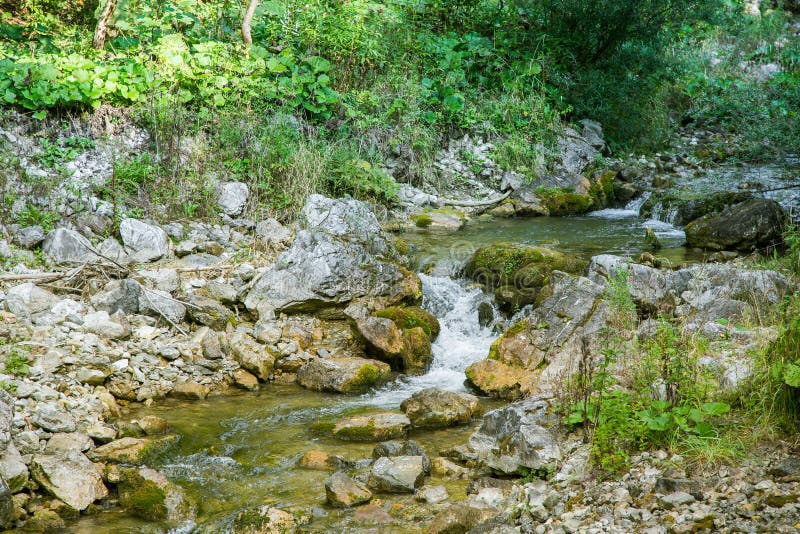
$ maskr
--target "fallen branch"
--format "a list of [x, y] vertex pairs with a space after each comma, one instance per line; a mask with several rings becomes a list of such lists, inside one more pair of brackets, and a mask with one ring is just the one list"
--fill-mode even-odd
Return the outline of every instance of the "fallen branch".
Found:
[[451, 199], [445, 199], [440, 202], [445, 206], [466, 207], [484, 207], [498, 204], [508, 198], [511, 194], [510, 190], [509, 192], [494, 199], [478, 201], [462, 201]]

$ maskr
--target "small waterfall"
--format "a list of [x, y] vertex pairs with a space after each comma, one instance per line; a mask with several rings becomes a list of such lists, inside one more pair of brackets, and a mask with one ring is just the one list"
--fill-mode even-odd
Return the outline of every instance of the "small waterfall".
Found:
[[658, 202], [653, 208], [651, 215], [651, 220], [659, 221], [674, 226], [678, 212], [678, 208], [674, 207], [665, 208], [661, 202]]
[[650, 191], [646, 191], [640, 196], [632, 200], [627, 203], [624, 209], [628, 211], [635, 211], [637, 215], [640, 213], [641, 208], [644, 204], [650, 197], [652, 193]]
[[428, 276], [420, 273], [423, 288], [423, 307], [438, 318], [441, 328], [440, 334], [432, 345], [433, 359], [430, 370], [425, 375], [413, 377], [402, 376], [392, 383], [372, 393], [366, 395], [363, 400], [369, 404], [387, 407], [395, 407], [403, 400], [415, 392], [430, 387], [435, 387], [455, 391], [464, 391], [464, 371], [468, 365], [485, 358], [488, 354], [490, 346], [497, 336], [490, 327], [480, 327], [477, 310], [480, 303], [486, 300], [486, 296], [479, 288], [467, 286], [465, 282], [441, 276]]
[[588, 216], [609, 219], [621, 219], [638, 217], [642, 206], [652, 194], [649, 192], [645, 192], [640, 196], [628, 202], [624, 208], [611, 208], [595, 211], [588, 214]]

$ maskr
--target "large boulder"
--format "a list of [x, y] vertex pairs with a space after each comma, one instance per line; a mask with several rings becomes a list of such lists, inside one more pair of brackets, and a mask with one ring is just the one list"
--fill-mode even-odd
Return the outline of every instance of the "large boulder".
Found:
[[337, 471], [330, 476], [325, 482], [326, 497], [328, 504], [335, 507], [348, 508], [369, 502], [372, 498], [372, 493], [362, 484], [352, 479], [341, 471]]
[[300, 368], [297, 373], [297, 384], [312, 390], [345, 393], [363, 393], [372, 387], [388, 381], [391, 375], [391, 370], [388, 364], [376, 360], [360, 358], [319, 358], [311, 361]]
[[374, 462], [369, 476], [368, 487], [374, 491], [385, 493], [412, 493], [424, 484], [425, 476], [423, 456], [397, 456], [395, 457], [381, 457]]
[[102, 290], [92, 296], [90, 299], [92, 306], [98, 311], [103, 311], [112, 314], [120, 310], [127, 315], [138, 313], [140, 308], [140, 297], [142, 293], [142, 286], [137, 282], [130, 279], [123, 279], [121, 280], [112, 280], [105, 285]]
[[233, 312], [218, 301], [208, 297], [192, 294], [182, 295], [181, 300], [185, 302], [188, 316], [195, 322], [208, 327], [214, 330], [224, 330], [226, 326], [233, 316]]
[[13, 234], [13, 242], [19, 246], [30, 250], [40, 243], [45, 239], [45, 233], [43, 228], [38, 225], [33, 225], [20, 228]]
[[12, 313], [21, 319], [30, 321], [35, 323], [39, 319], [49, 314], [53, 306], [58, 303], [60, 299], [56, 295], [29, 282], [14, 286], [7, 291], [4, 303], [6, 310]]
[[275, 363], [275, 357], [266, 346], [260, 344], [250, 336], [246, 334], [237, 332], [230, 336], [228, 341], [231, 353], [235, 361], [240, 364], [242, 368], [250, 372], [263, 381], [269, 380], [271, 374]]
[[685, 229], [687, 245], [708, 250], [732, 250], [748, 252], [774, 246], [779, 246], [782, 242], [782, 236], [787, 223], [787, 217], [780, 205], [776, 201], [765, 199], [754, 199], [728, 207], [717, 215], [705, 216], [688, 224]]
[[106, 496], [109, 492], [104, 485], [99, 471], [91, 461], [78, 451], [68, 455], [39, 455], [34, 457], [31, 466], [31, 472], [35, 481], [50, 494], [59, 499], [73, 509], [79, 511], [85, 510], [93, 502]]
[[217, 201], [219, 206], [226, 215], [232, 216], [236, 216], [240, 215], [246, 206], [249, 195], [249, 191], [247, 185], [241, 182], [223, 182], [219, 188], [219, 193]]
[[421, 456], [423, 459], [423, 468], [426, 473], [430, 473], [431, 469], [431, 461], [423, 448], [415, 440], [392, 440], [379, 443], [374, 447], [372, 454], [372, 458], [376, 460], [382, 457], [413, 456]]
[[356, 200], [334, 200], [318, 195], [311, 195], [301, 213], [301, 228], [289, 249], [282, 253], [274, 265], [256, 279], [244, 300], [245, 307], [264, 316], [279, 312], [302, 312], [326, 310], [334, 314], [354, 299], [366, 298], [377, 299], [388, 305], [403, 301], [417, 300], [421, 297], [420, 280], [406, 269], [390, 238], [384, 233], [375, 217], [366, 205]]
[[513, 399], [560, 387], [563, 376], [569, 376], [576, 371], [581, 358], [582, 338], [596, 340], [607, 325], [609, 306], [601, 300], [606, 290], [603, 283], [596, 283], [584, 277], [575, 278], [559, 271], [553, 271], [550, 276], [552, 280], [546, 291], [547, 296], [536, 309], [507, 329], [504, 333], [491, 347], [488, 360], [473, 364], [467, 368], [466, 373], [471, 384], [484, 393], [497, 397]]
[[392, 412], [385, 412], [363, 416], [356, 416], [343, 419], [337, 422], [333, 429], [333, 435], [340, 439], [348, 441], [385, 441], [405, 437], [410, 429], [411, 423], [406, 415]]
[[9, 487], [3, 478], [0, 476], [0, 528], [10, 527], [14, 517], [14, 501]]
[[137, 219], [125, 218], [120, 224], [119, 229], [122, 242], [128, 254], [136, 261], [143, 263], [155, 261], [167, 255], [170, 250], [170, 241], [165, 231], [157, 226], [148, 224]]
[[480, 408], [479, 398], [469, 394], [452, 392], [436, 388], [429, 388], [415, 393], [409, 398], [404, 400], [401, 404], [401, 408], [408, 417], [413, 427], [418, 428], [443, 428], [469, 422]]
[[495, 291], [499, 306], [503, 311], [514, 312], [528, 304], [535, 302], [541, 288], [549, 283], [551, 273], [555, 270], [576, 274], [583, 272], [586, 263], [576, 257], [548, 248], [506, 243], [500, 243], [478, 248], [465, 266], [464, 271], [466, 276]]
[[542, 424], [547, 422], [548, 403], [533, 397], [487, 413], [479, 430], [472, 435], [467, 444], [467, 448], [477, 457], [479, 464], [487, 467], [499, 473], [508, 475], [521, 473], [521, 468], [546, 473], [554, 472], [561, 457], [559, 446], [551, 434]]
[[120, 506], [137, 516], [152, 521], [162, 521], [175, 525], [179, 524], [194, 518], [195, 514], [194, 506], [181, 488], [168, 480], [161, 472], [143, 466], [142, 468], [123, 468], [119, 474], [118, 489]]
[[56, 264], [79, 264], [97, 261], [99, 258], [96, 250], [90, 242], [83, 236], [76, 231], [65, 228], [58, 228], [48, 233], [42, 245], [42, 251], [46, 258]]
[[669, 191], [663, 192], [655, 192], [646, 199], [640, 209], [640, 216], [647, 218], [652, 218], [665, 221], [678, 226], [685, 226], [689, 223], [704, 216], [717, 214], [730, 206], [753, 199], [752, 193], [739, 191], [735, 192], [714, 192], [701, 196]]
[[96, 448], [88, 452], [87, 456], [93, 461], [109, 463], [119, 463], [133, 465], [141, 465], [156, 457], [177, 443], [178, 436], [167, 435], [169, 436], [143, 438], [129, 437], [124, 437]]
[[[431, 335], [431, 328], [425, 321], [416, 326], [411, 322], [398, 324], [398, 322], [386, 317], [376, 316], [370, 316], [355, 321], [356, 329], [365, 342], [367, 354], [375, 358], [388, 363], [395, 369], [403, 371], [407, 374], [424, 374], [428, 369], [432, 360]], [[438, 320], [435, 325], [438, 334]]]

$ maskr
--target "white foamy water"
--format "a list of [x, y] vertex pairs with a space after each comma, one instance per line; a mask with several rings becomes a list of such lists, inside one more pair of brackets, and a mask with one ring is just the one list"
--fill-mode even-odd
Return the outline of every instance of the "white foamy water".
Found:
[[423, 307], [438, 318], [441, 328], [440, 334], [432, 345], [433, 358], [430, 370], [422, 376], [402, 376], [393, 382], [363, 397], [362, 401], [366, 404], [384, 407], [395, 407], [414, 393], [426, 388], [435, 387], [453, 391], [464, 391], [465, 369], [470, 364], [486, 358], [491, 344], [498, 336], [488, 327], [480, 327], [477, 310], [480, 303], [487, 300], [485, 294], [477, 287], [467, 287], [466, 282], [454, 280], [448, 277], [420, 275], [424, 293]]
[[638, 217], [641, 207], [647, 200], [651, 194], [650, 192], [645, 192], [639, 197], [632, 200], [623, 208], [612, 208], [594, 211], [587, 214], [587, 216], [610, 219], [621, 219]]

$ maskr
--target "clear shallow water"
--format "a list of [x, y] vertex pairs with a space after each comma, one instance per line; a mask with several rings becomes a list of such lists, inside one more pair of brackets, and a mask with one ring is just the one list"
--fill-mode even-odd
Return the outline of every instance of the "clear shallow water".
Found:
[[[266, 386], [257, 393], [244, 393], [193, 402], [168, 400], [154, 407], [137, 411], [136, 416], [152, 414], [165, 418], [182, 438], [177, 450], [167, 455], [156, 467], [184, 488], [201, 504], [198, 528], [191, 525], [171, 532], [225, 532], [236, 512], [242, 509], [267, 503], [290, 509], [299, 507], [314, 516], [309, 529], [316, 532], [364, 532], [363, 525], [353, 522], [352, 512], [329, 509], [325, 505], [324, 480], [330, 473], [297, 468], [295, 463], [307, 450], [318, 449], [353, 460], [370, 458], [374, 444], [342, 442], [314, 430], [316, 424], [334, 422], [347, 415], [394, 409], [413, 393], [428, 386], [464, 392], [464, 369], [471, 363], [485, 357], [496, 334], [478, 324], [477, 309], [479, 302], [488, 300], [481, 290], [450, 278], [421, 275], [424, 295], [423, 306], [439, 318], [442, 331], [432, 347], [434, 357], [430, 372], [420, 377], [402, 377], [373, 392], [360, 396], [346, 396], [313, 392], [294, 386]], [[70, 526], [69, 533], [165, 532], [164, 528], [135, 518], [116, 510], [83, 519]], [[444, 430], [412, 433], [411, 437], [423, 445], [430, 456], [437, 456], [439, 450], [466, 442], [478, 423]], [[432, 480], [428, 483], [446, 485], [453, 498], [464, 498], [466, 481]], [[418, 525], [411, 524], [380, 528], [386, 532], [419, 532]], [[392, 503], [414, 505], [413, 496], [383, 496]], [[487, 409], [499, 403], [485, 400]]]
[[[200, 503], [199, 526], [189, 525], [171, 532], [225, 532], [233, 516], [241, 509], [266, 503], [289, 509], [301, 508], [312, 517], [309, 532], [419, 532], [419, 525], [412, 522], [403, 525], [366, 528], [352, 518], [353, 512], [329, 509], [324, 504], [324, 481], [329, 473], [299, 469], [294, 464], [308, 450], [319, 449], [351, 459], [370, 458], [373, 445], [337, 441], [313, 431], [314, 424], [335, 422], [343, 416], [397, 408], [402, 400], [427, 386], [464, 391], [464, 369], [471, 363], [485, 357], [496, 334], [478, 324], [477, 306], [488, 297], [479, 289], [446, 276], [464, 263], [477, 247], [499, 242], [513, 242], [549, 246], [587, 258], [602, 253], [637, 255], [644, 250], [644, 230], [649, 226], [660, 238], [664, 248], [656, 254], [675, 264], [703, 259], [701, 254], [683, 248], [684, 232], [661, 220], [645, 220], [638, 215], [643, 197], [620, 209], [606, 209], [579, 217], [515, 219], [473, 222], [457, 233], [410, 232], [404, 235], [418, 266], [439, 265], [435, 271], [445, 276], [422, 276], [425, 307], [440, 319], [441, 333], [433, 345], [434, 360], [429, 373], [418, 377], [403, 377], [366, 395], [350, 397], [313, 392], [294, 386], [266, 386], [259, 392], [213, 398], [198, 402], [166, 401], [155, 407], [138, 411], [135, 416], [154, 414], [167, 419], [182, 438], [179, 447], [155, 466], [188, 491]], [[117, 509], [76, 520], [66, 531], [74, 533], [145, 533], [166, 532], [164, 527], [136, 519]], [[465, 442], [477, 424], [445, 430], [412, 434], [431, 456], [442, 449]], [[464, 483], [431, 479], [430, 484], [445, 484], [454, 499], [464, 498]], [[383, 500], [407, 506], [415, 505], [411, 496], [391, 496]]]
[[404, 233], [401, 237], [412, 246], [412, 257], [421, 268], [435, 264], [451, 266], [450, 270], [463, 264], [478, 247], [500, 242], [508, 242], [550, 247], [575, 254], [586, 259], [596, 255], [606, 253], [636, 256], [645, 250], [644, 241], [645, 228], [651, 228], [659, 238], [663, 246], [656, 254], [676, 265], [686, 261], [697, 261], [703, 259], [703, 254], [684, 248], [685, 236], [683, 231], [666, 222], [639, 217], [639, 208], [646, 197], [641, 197], [622, 209], [606, 209], [575, 217], [545, 217], [502, 219], [487, 221], [478, 220], [467, 224], [462, 230], [454, 233], [427, 232], [425, 231]]

